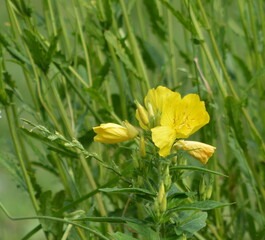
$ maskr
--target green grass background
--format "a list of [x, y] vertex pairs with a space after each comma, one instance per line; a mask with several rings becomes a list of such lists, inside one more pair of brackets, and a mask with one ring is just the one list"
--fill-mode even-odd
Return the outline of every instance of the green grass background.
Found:
[[[142, 100], [149, 87], [164, 85], [185, 95], [189, 93], [198, 93], [205, 102], [211, 117], [211, 123], [192, 138], [217, 146], [217, 149], [207, 168], [225, 173], [229, 178], [215, 177], [212, 199], [224, 202], [237, 203], [228, 207], [211, 211], [207, 228], [202, 231], [203, 239], [264, 239], [265, 233], [264, 216], [265, 206], [264, 129], [265, 121], [265, 75], [265, 34], [264, 1], [245, 0], [231, 1], [222, 0], [210, 1], [158, 1], [76, 1], [76, 14], [74, 10], [72, 1], [60, 0], [58, 5], [53, 1], [24, 1], [33, 10], [31, 19], [17, 11], [15, 13], [22, 28], [35, 34], [46, 50], [55, 35], [59, 34], [57, 49], [65, 56], [53, 55], [47, 77], [43, 72], [41, 51], [33, 47], [30, 51], [36, 64], [31, 66], [26, 64], [26, 72], [34, 90], [31, 93], [21, 68], [21, 61], [17, 59], [3, 46], [6, 70], [11, 74], [19, 94], [15, 93], [14, 104], [18, 111], [19, 126], [28, 126], [19, 118], [24, 118], [46, 127], [52, 132], [57, 130], [68, 139], [75, 135], [89, 152], [97, 152], [110, 161], [106, 153], [118, 151], [115, 147], [91, 143], [91, 128], [101, 122], [114, 122], [127, 119], [135, 125], [133, 99]], [[29, 197], [21, 188], [17, 188], [17, 182], [5, 168], [0, 166], [0, 200], [13, 216], [33, 216], [34, 212]], [[27, 57], [25, 46], [35, 45], [34, 38], [18, 36], [16, 40], [12, 32], [17, 30], [10, 25], [6, 4], [9, 0], [1, 0], [0, 31], [10, 39], [9, 44]], [[36, 226], [37, 220], [13, 222], [0, 213], [0, 239], [18, 239]], [[34, 166], [36, 178], [44, 190], [52, 189], [54, 193], [63, 187], [62, 182], [49, 172]], [[8, 127], [3, 105], [0, 122], [1, 136], [0, 140], [1, 152], [15, 154]], [[51, 113], [50, 116], [39, 101], [34, 70], [39, 73], [43, 87], [41, 91]], [[25, 141], [30, 161], [40, 161], [41, 154], [36, 157], [36, 151], [27, 141], [34, 141], [19, 130], [18, 132]], [[94, 176], [98, 184], [103, 184], [105, 171], [94, 162], [90, 165], [95, 169]], [[57, 90], [69, 121], [65, 122], [54, 93], [49, 92], [50, 85]], [[45, 156], [50, 152], [42, 142], [36, 140], [35, 145]], [[66, 82], [56, 64], [62, 67], [70, 76]], [[68, 81], [72, 82], [88, 104], [87, 106]], [[79, 182], [80, 191], [85, 193], [82, 188], [85, 180], [81, 176]], [[41, 231], [31, 239], [44, 239]], [[125, 3], [127, 15], [121, 7], [121, 2]], [[97, 116], [90, 111], [88, 105], [95, 111]], [[78, 165], [75, 174], [82, 171]], [[198, 67], [194, 62], [194, 58], [198, 58]], [[56, 124], [61, 125], [61, 132]], [[37, 99], [34, 106], [33, 97]], [[70, 65], [75, 71], [69, 70]], [[61, 19], [66, 26], [61, 25]], [[81, 26], [78, 30], [78, 20]], [[7, 160], [2, 156], [2, 162]], [[111, 12], [108, 4], [111, 3]], [[89, 60], [86, 54], [88, 50]]]

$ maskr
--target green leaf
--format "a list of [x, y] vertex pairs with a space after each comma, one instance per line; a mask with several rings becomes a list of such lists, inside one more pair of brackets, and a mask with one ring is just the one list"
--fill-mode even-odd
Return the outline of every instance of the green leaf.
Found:
[[143, 1], [144, 4], [149, 15], [150, 21], [152, 28], [153, 33], [155, 33], [161, 40], [165, 41], [166, 39], [167, 32], [165, 30], [165, 25], [163, 19], [159, 14], [157, 3], [156, 1]]
[[[45, 216], [45, 215], [50, 216], [62, 217], [62, 215], [58, 216], [59, 215], [55, 212], [63, 205], [64, 199], [64, 191], [61, 191], [55, 194], [54, 198], [52, 198], [52, 193], [49, 189], [48, 191], [42, 193], [39, 200], [40, 200], [40, 209], [41, 207], [40, 213]], [[40, 221], [44, 230], [45, 231], [54, 235], [57, 239], [61, 237], [63, 228], [63, 223], [55, 221], [45, 220], [47, 219], [45, 219], [40, 220]]]
[[35, 33], [26, 29], [25, 28], [23, 37], [30, 51], [34, 61], [39, 68], [46, 74], [48, 71], [54, 55], [55, 56], [58, 39], [58, 35], [54, 37], [49, 45], [49, 47], [47, 47], [42, 39]]
[[126, 234], [119, 232], [117, 232], [111, 235], [111, 237], [115, 240], [136, 240], [138, 239], [134, 238], [133, 237]]
[[82, 221], [97, 222], [101, 222], [118, 223], [123, 223], [130, 222], [140, 224], [144, 224], [144, 222], [138, 219], [131, 218], [119, 217], [86, 217], [82, 218], [74, 219], [74, 221]]
[[33, 59], [37, 66], [45, 73], [48, 71], [48, 67], [45, 61], [46, 57], [46, 51], [42, 42], [41, 42], [36, 34], [26, 29], [25, 28], [23, 35], [25, 41], [31, 53]]
[[30, 63], [29, 59], [22, 54], [18, 49], [17, 47], [13, 46], [11, 46], [12, 40], [12, 39], [5, 36], [1, 33], [0, 34], [0, 42], [3, 46], [9, 53], [12, 56], [17, 60], [22, 63], [26, 63], [30, 65]]
[[227, 112], [227, 114], [229, 118], [229, 122], [232, 127], [233, 127], [237, 140], [239, 143], [242, 149], [246, 149], [244, 150], [247, 151], [247, 146], [244, 134], [243, 126], [242, 121], [242, 114], [243, 116], [242, 109], [242, 105], [235, 97], [231, 96], [227, 96], [225, 99], [225, 105]]
[[212, 200], [208, 200], [204, 201], [200, 201], [188, 204], [178, 207], [169, 209], [168, 212], [180, 211], [185, 210], [198, 210], [202, 211], [207, 210], [211, 210], [217, 208], [228, 206], [232, 205], [234, 203], [224, 203]]
[[98, 90], [92, 87], [85, 89], [93, 100], [97, 103], [101, 105], [106, 111], [111, 112], [114, 110], [112, 108], [105, 99], [100, 93]]
[[157, 49], [149, 42], [139, 37], [137, 37], [137, 39], [139, 46], [141, 50], [142, 56], [146, 65], [150, 70], [155, 71], [158, 66], [159, 68], [165, 64], [163, 58]]
[[244, 154], [244, 152], [238, 141], [232, 128], [229, 129], [228, 138], [228, 144], [231, 149], [231, 151], [236, 159], [237, 159], [238, 165], [240, 169], [243, 174], [243, 176], [245, 176], [253, 186], [254, 188], [255, 186], [255, 179], [253, 175], [252, 171]]
[[25, 190], [27, 190], [27, 186], [26, 185], [20, 169], [17, 163], [18, 161], [16, 156], [10, 153], [0, 151], [0, 166], [2, 165], [9, 173], [19, 186], [20, 186]]
[[123, 49], [122, 45], [116, 37], [116, 36], [109, 31], [106, 31], [104, 34], [105, 38], [108, 43], [109, 44], [114, 48], [115, 52], [119, 58], [124, 64], [126, 68], [136, 75], [138, 77], [137, 71], [136, 70], [133, 65], [133, 64], [130, 59], [127, 55], [124, 48]]
[[143, 239], [150, 240], [160, 240], [159, 234], [153, 230], [149, 227], [146, 226], [142, 224], [141, 225], [133, 223], [128, 223], [128, 226], [138, 233], [142, 236], [145, 238]]
[[180, 231], [184, 231], [186, 233], [187, 237], [191, 237], [194, 233], [199, 231], [201, 229], [206, 226], [206, 221], [208, 214], [205, 212], [186, 211], [182, 211], [177, 217], [179, 224], [177, 229]]
[[183, 13], [179, 11], [174, 9], [174, 8], [168, 1], [164, 0], [160, 0], [160, 1], [178, 20], [184, 27], [185, 28], [187, 28], [185, 29], [189, 31], [194, 35], [196, 35], [196, 32], [191, 22], [191, 20], [187, 19], [183, 14]]
[[179, 166], [175, 166], [170, 168], [171, 171], [182, 170], [188, 170], [204, 172], [213, 174], [225, 177], [229, 177], [226, 175], [222, 174], [222, 173], [211, 170], [205, 168], [192, 166], [182, 165], [184, 166], [180, 165]]
[[[109, 29], [111, 27], [112, 23], [112, 10], [110, 0], [101, 0], [103, 1], [98, 1], [96, 2], [98, 6], [97, 5], [98, 17], [100, 21], [103, 26], [104, 29]], [[102, 8], [101, 6], [102, 4]]]
[[29, 3], [26, 4], [24, 1], [25, 0], [19, 0], [21, 1], [15, 0], [11, 0], [11, 1], [14, 5], [16, 8], [16, 9], [22, 16], [31, 17], [32, 11], [31, 7], [30, 9], [29, 7]]
[[139, 188], [119, 188], [116, 187], [112, 188], [104, 188], [98, 189], [103, 192], [114, 193], [132, 193], [142, 195], [146, 195], [146, 194], [151, 196], [155, 196], [155, 194], [145, 189]]

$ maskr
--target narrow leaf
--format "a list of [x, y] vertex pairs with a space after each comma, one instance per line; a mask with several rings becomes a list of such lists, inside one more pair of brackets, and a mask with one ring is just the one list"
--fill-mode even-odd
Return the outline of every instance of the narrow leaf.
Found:
[[103, 192], [114, 193], [131, 193], [143, 195], [147, 194], [151, 196], [155, 196], [155, 194], [145, 189], [139, 188], [119, 188], [116, 187], [112, 188], [106, 188], [98, 189]]
[[180, 170], [188, 170], [199, 171], [213, 174], [225, 177], [229, 177], [228, 176], [216, 171], [211, 170], [204, 168], [192, 166], [186, 166], [178, 165], [180, 166], [175, 166], [170, 168], [171, 171]]

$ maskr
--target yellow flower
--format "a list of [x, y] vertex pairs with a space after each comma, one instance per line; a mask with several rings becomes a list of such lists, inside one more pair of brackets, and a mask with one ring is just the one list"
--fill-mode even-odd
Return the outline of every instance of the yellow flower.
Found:
[[152, 139], [154, 143], [159, 149], [159, 155], [164, 157], [168, 155], [174, 142], [178, 138], [186, 138], [198, 130], [209, 122], [209, 116], [205, 108], [204, 102], [200, 100], [198, 94], [189, 94], [182, 98], [179, 93], [172, 91], [164, 87], [159, 86], [155, 89], [150, 89], [145, 99], [145, 104], [147, 107], [149, 103], [154, 111], [155, 119], [155, 123], [154, 128], [151, 129], [152, 133]]
[[176, 142], [178, 143], [173, 144], [176, 149], [182, 149], [187, 150], [188, 155], [189, 154], [201, 162], [201, 163], [206, 164], [211, 156], [212, 156], [216, 148], [210, 145], [195, 141], [190, 141], [180, 140]]
[[94, 132], [98, 134], [94, 137], [94, 141], [104, 143], [108, 143], [112, 144], [130, 140], [136, 137], [139, 133], [137, 129], [128, 122], [126, 120], [124, 123], [125, 126], [117, 125], [119, 124], [111, 123], [101, 124], [100, 126], [96, 127], [93, 128]]
[[140, 126], [144, 129], [147, 130], [153, 127], [161, 125], [160, 124], [160, 119], [162, 111], [163, 108], [165, 103], [167, 102], [169, 98], [174, 99], [180, 99], [180, 94], [176, 92], [174, 92], [167, 88], [162, 86], [160, 86], [155, 89], [150, 89], [147, 94], [144, 101], [146, 109], [140, 104], [136, 101], [137, 108], [136, 113], [136, 117], [138, 121]]

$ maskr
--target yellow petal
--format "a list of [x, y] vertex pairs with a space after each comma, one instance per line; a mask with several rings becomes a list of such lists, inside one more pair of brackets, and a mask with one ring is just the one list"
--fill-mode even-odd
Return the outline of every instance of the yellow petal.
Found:
[[167, 88], [162, 86], [159, 86], [155, 89], [151, 89], [149, 90], [147, 95], [145, 98], [145, 106], [147, 107], [149, 102], [152, 105], [154, 113], [156, 114], [158, 112], [162, 112], [164, 104], [167, 99], [172, 96], [178, 98], [180, 98], [180, 94], [176, 92], [174, 92]]
[[159, 151], [159, 155], [164, 157], [170, 154], [171, 148], [176, 138], [176, 134], [175, 130], [167, 126], [159, 126], [151, 129], [152, 133], [152, 139], [155, 145], [160, 149]]
[[206, 110], [204, 102], [200, 100], [199, 96], [196, 94], [189, 94], [184, 97], [184, 98], [177, 102], [174, 106], [176, 110], [175, 114], [174, 123], [174, 127], [177, 133], [177, 138], [186, 138], [188, 137], [195, 132], [208, 123], [210, 119], [209, 115]]
[[189, 154], [201, 162], [201, 163], [206, 164], [211, 156], [212, 156], [216, 148], [210, 145], [195, 141], [191, 141], [179, 140], [178, 142], [174, 144], [174, 147], [177, 149], [182, 149], [186, 150], [188, 154]]
[[114, 123], [108, 123], [104, 124], [99, 125], [101, 126], [95, 127], [93, 128], [94, 132], [98, 134], [94, 137], [94, 141], [104, 143], [108, 143], [112, 144], [121, 142], [129, 140], [135, 138], [138, 133], [138, 132], [133, 126], [128, 123], [125, 123], [126, 128], [122, 126]]

